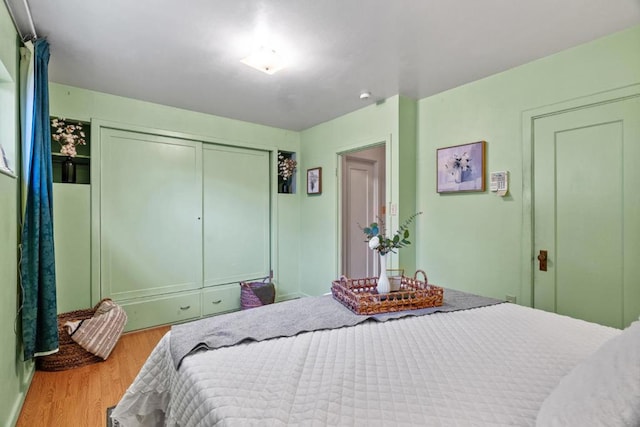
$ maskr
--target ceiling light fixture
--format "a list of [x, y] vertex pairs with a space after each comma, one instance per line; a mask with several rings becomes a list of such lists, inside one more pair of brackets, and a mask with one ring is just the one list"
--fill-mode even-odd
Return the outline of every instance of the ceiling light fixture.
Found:
[[363, 91], [362, 93], [361, 91], [360, 98], [361, 100], [365, 100], [371, 97], [371, 92], [367, 91]]
[[282, 57], [278, 55], [274, 49], [262, 46], [259, 49], [247, 57], [241, 60], [241, 62], [249, 66], [265, 73], [271, 75], [285, 67], [285, 62]]

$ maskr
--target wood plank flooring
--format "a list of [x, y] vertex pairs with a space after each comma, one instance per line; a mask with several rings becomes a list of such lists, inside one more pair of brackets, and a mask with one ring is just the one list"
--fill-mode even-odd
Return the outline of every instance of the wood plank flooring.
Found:
[[79, 368], [58, 372], [36, 371], [19, 418], [16, 427], [61, 426], [70, 426], [95, 427], [106, 426], [106, 409], [117, 403], [137, 374], [153, 348], [170, 327], [165, 326], [157, 328], [125, 334], [121, 338], [109, 358], [103, 362]]

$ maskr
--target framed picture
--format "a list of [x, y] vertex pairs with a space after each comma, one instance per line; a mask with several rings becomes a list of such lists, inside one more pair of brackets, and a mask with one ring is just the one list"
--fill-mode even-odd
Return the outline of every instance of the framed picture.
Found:
[[480, 141], [472, 143], [442, 148], [437, 149], [437, 193], [485, 191], [485, 159], [486, 141]]
[[322, 188], [322, 170], [321, 166], [316, 168], [308, 169], [307, 172], [307, 194], [321, 194]]

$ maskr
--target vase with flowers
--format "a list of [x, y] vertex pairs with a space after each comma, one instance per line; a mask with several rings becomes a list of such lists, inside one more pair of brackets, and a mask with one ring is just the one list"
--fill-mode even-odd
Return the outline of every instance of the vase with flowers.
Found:
[[396, 250], [409, 245], [409, 241], [410, 233], [408, 228], [412, 221], [423, 212], [419, 212], [410, 216], [398, 229], [393, 236], [387, 237], [383, 218], [378, 218], [378, 222], [374, 222], [367, 227], [362, 228], [368, 243], [369, 248], [378, 252], [380, 260], [380, 274], [377, 283], [377, 289], [380, 294], [390, 292], [390, 285], [386, 270], [387, 255], [390, 253], [396, 253]]
[[60, 145], [60, 153], [66, 156], [66, 158], [62, 165], [62, 182], [71, 183], [76, 182], [76, 168], [73, 160], [77, 153], [76, 147], [79, 145], [86, 145], [85, 134], [82, 123], [78, 122], [70, 122], [63, 118], [54, 118], [51, 120], [52, 134], [52, 139]]
[[280, 178], [281, 182], [281, 193], [291, 193], [291, 181], [294, 173], [296, 169], [297, 163], [292, 157], [292, 153], [278, 152], [278, 174]]
[[460, 184], [464, 179], [463, 172], [471, 172], [471, 159], [467, 151], [461, 154], [455, 153], [448, 159], [449, 160], [445, 163], [445, 167], [452, 176], [455, 183]]

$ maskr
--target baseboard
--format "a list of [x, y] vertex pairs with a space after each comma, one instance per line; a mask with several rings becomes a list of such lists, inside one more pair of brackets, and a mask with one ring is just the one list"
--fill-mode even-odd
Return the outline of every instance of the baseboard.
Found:
[[307, 295], [296, 292], [292, 293], [290, 293], [279, 295], [277, 295], [276, 300], [276, 302], [280, 302], [293, 299], [297, 299]]
[[8, 426], [15, 426], [17, 423], [19, 417], [29, 389], [35, 373], [35, 363], [31, 363], [30, 367], [25, 368], [25, 376], [24, 380], [21, 385], [22, 390], [16, 395], [16, 400], [9, 415], [8, 420]]

